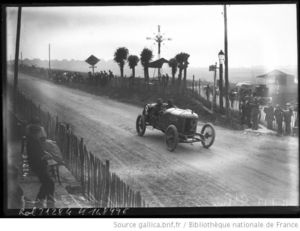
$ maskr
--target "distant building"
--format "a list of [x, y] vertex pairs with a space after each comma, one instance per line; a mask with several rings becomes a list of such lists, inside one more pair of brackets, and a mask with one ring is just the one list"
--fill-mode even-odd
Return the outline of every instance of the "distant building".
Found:
[[265, 85], [268, 89], [269, 95], [278, 100], [275, 100], [279, 103], [283, 103], [287, 101], [293, 100], [293, 98], [297, 97], [297, 94], [298, 84], [294, 76], [290, 74], [285, 73], [279, 70], [274, 70], [270, 72], [256, 77], [256, 83], [261, 85]]
[[270, 72], [256, 77], [257, 83], [264, 85], [265, 85], [269, 88], [270, 94], [279, 94], [284, 92], [293, 90], [297, 90], [297, 84], [294, 76], [283, 72], [278, 70], [274, 70]]

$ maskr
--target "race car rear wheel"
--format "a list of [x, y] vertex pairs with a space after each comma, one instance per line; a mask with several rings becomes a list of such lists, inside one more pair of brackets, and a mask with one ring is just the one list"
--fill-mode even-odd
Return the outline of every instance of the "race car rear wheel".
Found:
[[204, 148], [208, 148], [214, 143], [215, 137], [215, 130], [212, 124], [208, 123], [204, 125], [201, 130], [202, 140], [203, 141], [201, 141]]
[[178, 132], [176, 126], [172, 125], [169, 125], [167, 129], [165, 135], [166, 144], [169, 151], [171, 151], [171, 152], [175, 150], [177, 146], [179, 140], [178, 136]]
[[137, 118], [136, 123], [136, 130], [139, 136], [143, 136], [145, 133], [146, 128], [145, 117], [143, 115], [139, 115]]

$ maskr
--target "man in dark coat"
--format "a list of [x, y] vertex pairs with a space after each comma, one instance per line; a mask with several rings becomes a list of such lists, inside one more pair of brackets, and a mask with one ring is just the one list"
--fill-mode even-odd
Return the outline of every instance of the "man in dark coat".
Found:
[[258, 124], [259, 108], [259, 104], [257, 98], [254, 96], [252, 101], [250, 102], [251, 114], [252, 124], [252, 128], [253, 130], [257, 130], [258, 128]]
[[210, 91], [210, 87], [208, 83], [205, 90], [206, 90], [206, 95], [207, 101], [209, 101]]
[[287, 135], [291, 135], [291, 117], [293, 116], [293, 112], [291, 108], [289, 103], [287, 103], [286, 106], [285, 110], [283, 110], [283, 118], [285, 125], [285, 134]]
[[279, 105], [280, 104], [277, 104], [275, 109], [274, 114], [276, 121], [278, 129], [277, 132], [278, 135], [282, 135], [282, 128], [283, 116], [283, 112]]
[[296, 116], [293, 129], [293, 135], [297, 135], [298, 133], [298, 119], [299, 121], [298, 114], [299, 116], [298, 109], [298, 102], [294, 107], [294, 111], [296, 115], [294, 116]]
[[54, 193], [55, 187], [54, 183], [49, 174], [48, 169], [47, 159], [50, 158], [44, 151], [42, 145], [46, 138], [43, 134], [43, 128], [40, 124], [40, 122], [37, 118], [33, 118], [31, 122], [27, 127], [27, 152], [29, 165], [33, 173], [35, 173], [41, 182], [41, 186], [36, 199], [38, 207], [43, 207], [43, 202], [46, 198], [47, 202], [47, 207], [54, 207]]
[[242, 103], [240, 105], [241, 111], [241, 123], [242, 125], [246, 123], [246, 101], [244, 100], [240, 102]]
[[251, 120], [251, 99], [252, 101], [251, 97], [247, 97], [249, 96], [245, 97], [246, 101], [245, 102], [245, 121], [246, 125], [250, 128], [252, 127]]
[[268, 107], [267, 105], [264, 109], [265, 115], [266, 113], [265, 120], [267, 123], [267, 128], [269, 129], [273, 129], [274, 113], [274, 109], [272, 105], [270, 104], [272, 103], [268, 103]]

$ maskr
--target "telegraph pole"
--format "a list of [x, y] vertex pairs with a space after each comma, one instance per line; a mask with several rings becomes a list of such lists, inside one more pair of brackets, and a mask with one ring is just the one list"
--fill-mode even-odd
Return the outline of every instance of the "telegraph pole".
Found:
[[226, 108], [226, 114], [228, 120], [229, 118], [229, 97], [228, 93], [229, 89], [228, 69], [228, 48], [227, 31], [227, 12], [226, 5], [224, 5], [224, 40], [225, 58], [225, 86], [226, 92], [225, 90]]
[[21, 19], [21, 14], [22, 8], [20, 7], [18, 7], [18, 12], [17, 25], [16, 42], [15, 56], [14, 69], [14, 103], [13, 108], [15, 113], [16, 107], [16, 98], [18, 83], [18, 76], [19, 52], [20, 37]]
[[213, 97], [212, 110], [214, 113], [214, 109], [216, 104], [216, 82], [217, 68], [217, 63], [215, 63], [214, 77], [213, 90]]
[[209, 71], [213, 71], [214, 73], [213, 88], [213, 97], [211, 109], [214, 114], [214, 111], [216, 103], [216, 78], [217, 72], [218, 66], [217, 68], [217, 63], [214, 64], [216, 65], [210, 65], [209, 67]]
[[49, 61], [48, 68], [48, 78], [50, 78], [51, 74], [51, 60], [50, 62], [51, 58], [51, 55], [50, 57], [51, 51], [51, 46], [49, 42], [48, 50], [48, 54], [49, 58], [48, 56]]
[[[160, 32], [160, 25], [158, 25], [158, 32], [153, 38], [149, 37], [145, 38], [148, 40], [154, 40], [158, 45], [158, 59], [160, 59], [161, 49], [161, 43], [166, 40], [171, 40], [171, 38], [164, 38], [162, 34]], [[159, 78], [161, 74], [160, 72], [160, 68], [158, 68], [158, 74]]]
[[219, 71], [219, 95], [220, 93], [219, 101], [221, 112], [222, 114], [223, 112], [223, 66], [222, 62], [220, 62]]

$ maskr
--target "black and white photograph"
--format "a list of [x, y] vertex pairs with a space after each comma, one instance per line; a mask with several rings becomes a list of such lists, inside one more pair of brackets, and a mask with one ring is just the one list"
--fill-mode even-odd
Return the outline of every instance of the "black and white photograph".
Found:
[[244, 208], [299, 207], [299, 176], [297, 7], [296, 3], [252, 4], [205, 4], [158, 5], [9, 5], [5, 7], [5, 49], [2, 63], [5, 71], [2, 76], [3, 88], [3, 162], [5, 166], [4, 207], [8, 214], [12, 209], [18, 217], [32, 214], [47, 216], [51, 207], [54, 216], [61, 211], [68, 216], [79, 216], [71, 209], [81, 209], [80, 216], [125, 216], [133, 211], [170, 208], [173, 215], [185, 208], [192, 215], [197, 215], [197, 209]]

